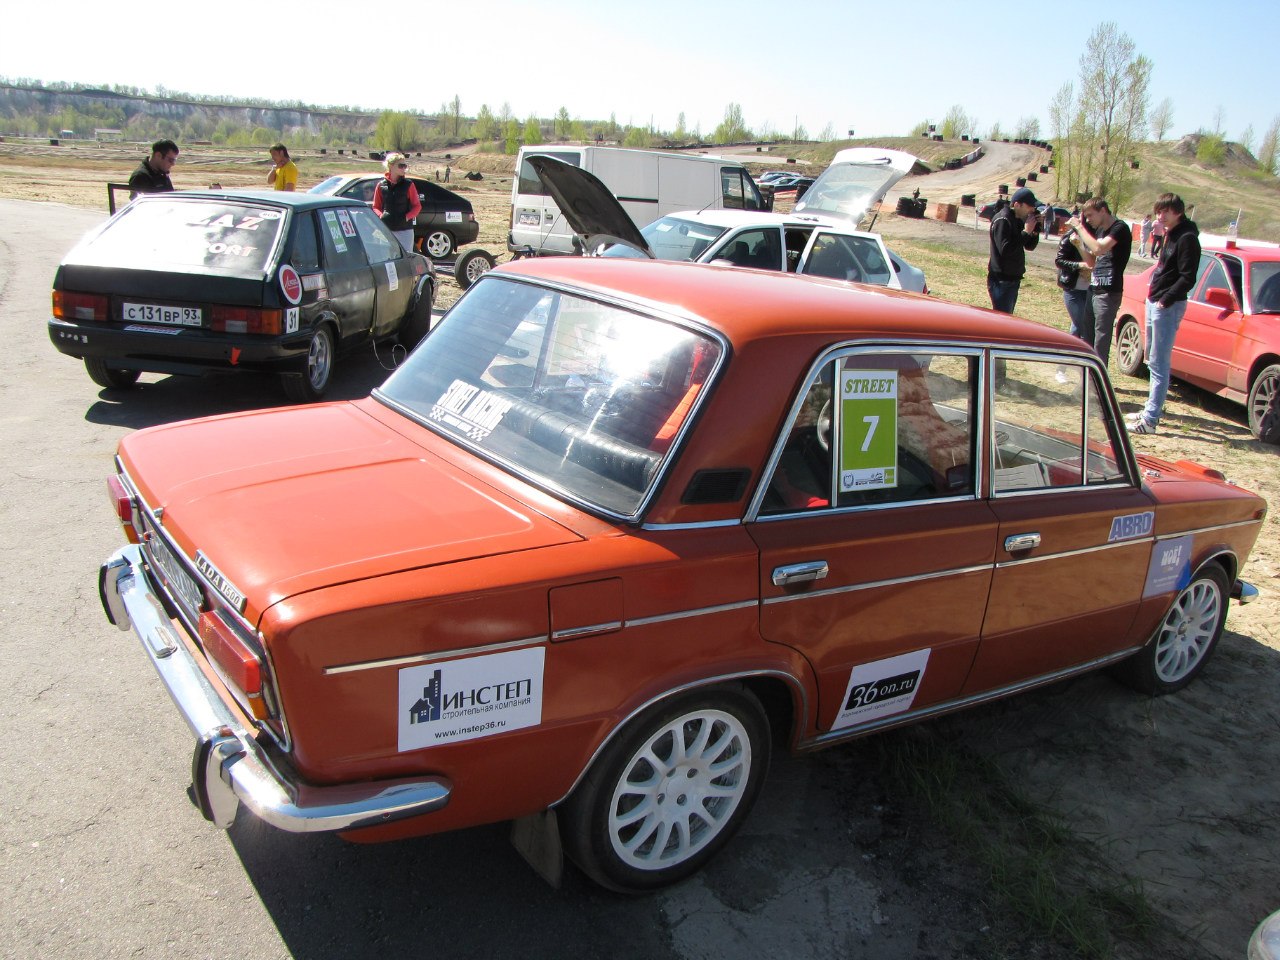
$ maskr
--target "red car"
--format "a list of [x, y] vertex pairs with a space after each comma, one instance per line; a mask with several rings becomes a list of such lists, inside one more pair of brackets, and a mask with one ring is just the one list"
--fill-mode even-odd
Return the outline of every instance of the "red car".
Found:
[[110, 621], [135, 633], [196, 737], [193, 793], [207, 819], [226, 827], [241, 805], [285, 831], [337, 831], [356, 841], [381, 841], [513, 819], [521, 852], [554, 877], [566, 852], [590, 877], [613, 890], [644, 891], [691, 875], [731, 838], [756, 799], [775, 744], [805, 752], [1109, 666], [1150, 694], [1178, 691], [1206, 666], [1225, 624], [1229, 599], [1257, 595], [1239, 576], [1265, 518], [1266, 502], [1201, 466], [1134, 456], [1099, 358], [1068, 334], [1013, 317], [887, 290], [772, 272], [632, 259], [537, 258], [484, 274], [381, 388], [362, 400], [229, 415], [141, 430], [122, 440], [110, 491], [130, 542], [103, 565], [99, 584]]
[[[1172, 376], [1246, 406], [1250, 432], [1265, 443], [1280, 444], [1280, 246], [1243, 246], [1229, 240], [1223, 245], [1203, 244], [1197, 280], [1175, 340], [1171, 364]], [[1115, 334], [1119, 368], [1127, 374], [1138, 375], [1145, 367], [1145, 300], [1154, 266], [1127, 283]]]

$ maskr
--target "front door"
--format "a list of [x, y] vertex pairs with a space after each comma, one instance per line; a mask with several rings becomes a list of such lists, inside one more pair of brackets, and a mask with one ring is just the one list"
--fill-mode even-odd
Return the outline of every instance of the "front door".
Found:
[[416, 278], [413, 257], [402, 248], [397, 238], [368, 210], [352, 210], [372, 275], [375, 291], [375, 303], [371, 318], [371, 334], [376, 337], [386, 336], [396, 331], [411, 302]]

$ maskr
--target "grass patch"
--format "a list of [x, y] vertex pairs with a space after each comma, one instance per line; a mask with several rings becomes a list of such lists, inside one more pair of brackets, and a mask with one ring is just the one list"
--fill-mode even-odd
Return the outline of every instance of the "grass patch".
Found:
[[1036, 935], [1050, 938], [1093, 960], [1108, 960], [1119, 942], [1150, 948], [1161, 928], [1139, 882], [1109, 867], [1097, 845], [1074, 834], [1057, 814], [1038, 805], [1009, 783], [996, 763], [946, 739], [931, 727], [919, 727], [874, 738], [880, 774], [889, 792], [911, 800], [930, 821], [955, 840], [988, 877], [991, 894]]

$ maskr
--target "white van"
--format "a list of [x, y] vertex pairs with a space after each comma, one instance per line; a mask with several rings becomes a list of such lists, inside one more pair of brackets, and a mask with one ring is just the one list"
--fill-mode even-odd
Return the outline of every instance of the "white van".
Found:
[[621, 203], [638, 228], [644, 226], [665, 215], [679, 210], [731, 209], [763, 211], [769, 209], [750, 175], [740, 162], [707, 155], [678, 154], [600, 146], [577, 146], [569, 147], [521, 147], [512, 197], [512, 218], [508, 246], [512, 252], [531, 250], [539, 254], [577, 254], [573, 242], [574, 232], [526, 159], [530, 155], [549, 156], [595, 174]]

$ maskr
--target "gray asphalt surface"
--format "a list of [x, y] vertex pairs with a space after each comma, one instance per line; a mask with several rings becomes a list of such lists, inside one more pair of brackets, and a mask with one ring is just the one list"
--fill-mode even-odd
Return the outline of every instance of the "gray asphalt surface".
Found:
[[[61, 205], [0, 201], [0, 335], [5, 346], [5, 375], [0, 378], [0, 582], [0, 730], [0, 956], [30, 958], [346, 958], [448, 955], [463, 957], [786, 958], [961, 956], [984, 924], [967, 883], [907, 835], [866, 773], [868, 747], [855, 745], [804, 760], [777, 758], [761, 800], [743, 832], [704, 874], [670, 891], [633, 901], [600, 892], [571, 870], [558, 892], [538, 879], [509, 844], [504, 824], [391, 845], [360, 846], [327, 836], [295, 836], [273, 830], [244, 813], [228, 833], [205, 823], [186, 798], [192, 741], [132, 633], [119, 633], [103, 617], [97, 594], [97, 566], [124, 540], [104, 493], [116, 441], [128, 431], [154, 423], [282, 403], [273, 379], [245, 377], [188, 379], [147, 376], [136, 391], [103, 391], [90, 381], [81, 364], [55, 352], [46, 335], [51, 280], [60, 258], [101, 215]], [[372, 355], [348, 361], [336, 376], [335, 397], [362, 396], [386, 374]]]

